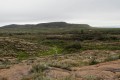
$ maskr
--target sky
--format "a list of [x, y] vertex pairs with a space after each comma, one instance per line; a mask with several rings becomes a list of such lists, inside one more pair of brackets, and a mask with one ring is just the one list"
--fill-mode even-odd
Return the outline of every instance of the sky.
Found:
[[59, 21], [57, 22], [63, 21], [71, 23], [85, 24], [89, 24], [89, 25], [97, 27], [112, 26], [120, 26], [120, 0], [0, 0], [0, 26], [11, 24], [35, 24], [45, 22], [52, 22]]

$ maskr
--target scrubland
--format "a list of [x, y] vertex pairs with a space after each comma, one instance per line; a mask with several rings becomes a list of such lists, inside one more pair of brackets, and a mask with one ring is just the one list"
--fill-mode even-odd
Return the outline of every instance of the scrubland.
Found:
[[55, 28], [26, 28], [22, 27], [24, 28], [0, 28], [0, 80], [120, 80], [120, 29], [104, 28], [79, 28], [70, 27], [72, 28], [67, 27], [63, 28], [59, 27]]

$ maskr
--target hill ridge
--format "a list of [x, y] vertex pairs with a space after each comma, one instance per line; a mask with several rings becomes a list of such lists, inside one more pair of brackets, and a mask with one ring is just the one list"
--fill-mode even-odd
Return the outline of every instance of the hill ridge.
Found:
[[28, 28], [35, 27], [49, 27], [50, 29], [50, 27], [54, 28], [65, 27], [77, 27], [86, 28], [90, 28], [91, 26], [87, 24], [75, 24], [64, 22], [47, 22], [49, 23], [45, 23], [31, 24], [25, 24], [21, 25], [17, 24], [13, 24], [2, 26], [2, 28], [17, 28], [15, 27], [24, 28], [30, 27]]

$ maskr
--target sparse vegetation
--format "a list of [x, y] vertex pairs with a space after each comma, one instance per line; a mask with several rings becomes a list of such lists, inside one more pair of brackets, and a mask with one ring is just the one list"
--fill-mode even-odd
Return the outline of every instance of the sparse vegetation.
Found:
[[[104, 78], [100, 78], [99, 76], [89, 75], [84, 76], [80, 77], [73, 76], [73, 74], [77, 73], [77, 71], [82, 71], [86, 70], [86, 68], [82, 70], [80, 68], [84, 66], [91, 66], [96, 65], [100, 63], [111, 61], [119, 60], [120, 58], [120, 29], [104, 28], [93, 28], [88, 25], [80, 24], [82, 25], [63, 23], [65, 22], [60, 22], [62, 23], [53, 23], [33, 25], [25, 25], [27, 26], [21, 25], [12, 25], [0, 28], [0, 70], [3, 69], [8, 69], [19, 63], [20, 64], [25, 64], [30, 67], [32, 67], [29, 72], [25, 74], [21, 74], [23, 78], [22, 80], [76, 80], [76, 78], [80, 78], [84, 80], [104, 80]], [[119, 79], [119, 75], [115, 78]], [[46, 73], [50, 73], [47, 76]], [[31, 60], [30, 58], [35, 58]], [[62, 75], [64, 76], [59, 76]]]
[[87, 80], [103, 80], [103, 79], [94, 75], [87, 75], [82, 77], [84, 78], [82, 79]]
[[30, 73], [40, 73], [50, 68], [49, 67], [48, 65], [44, 63], [40, 63], [40, 64], [33, 65], [32, 69], [31, 69]]
[[113, 55], [108, 55], [108, 57], [104, 60], [107, 61], [112, 61], [120, 59], [120, 55], [118, 53], [117, 55], [115, 54]]

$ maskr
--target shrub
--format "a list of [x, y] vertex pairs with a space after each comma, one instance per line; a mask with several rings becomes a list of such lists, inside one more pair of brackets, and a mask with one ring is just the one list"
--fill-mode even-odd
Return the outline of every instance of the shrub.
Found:
[[107, 61], [113, 61], [119, 59], [120, 59], [120, 55], [110, 55], [104, 60]]
[[50, 68], [49, 67], [47, 64], [43, 63], [38, 63], [40, 64], [36, 64], [32, 66], [32, 68], [29, 73], [31, 73], [27, 76], [23, 77], [23, 79], [21, 80], [52, 80], [50, 79], [49, 78], [45, 76], [44, 71]]
[[29, 54], [25, 52], [20, 51], [19, 53], [18, 51], [17, 58], [20, 60], [27, 59], [29, 56]]
[[94, 57], [92, 58], [91, 59], [89, 63], [89, 65], [93, 65], [98, 64], [98, 63]]
[[61, 54], [62, 53], [62, 49], [56, 46], [52, 47], [48, 50], [39, 52], [38, 55], [43, 56], [50, 55], [54, 55]]
[[67, 45], [64, 49], [66, 51], [70, 52], [74, 52], [80, 50], [82, 47], [80, 43], [78, 42], [73, 42], [75, 43], [71, 43]]
[[61, 40], [45, 40], [41, 42], [43, 45], [51, 46], [55, 46], [62, 47], [66, 44], [65, 41]]
[[49, 65], [49, 66], [59, 68], [68, 70], [72, 70], [70, 69], [71, 65], [69, 64], [67, 64], [58, 62], [54, 62], [50, 64]]
[[43, 63], [39, 64], [37, 64], [31, 67], [33, 68], [30, 70], [30, 73], [40, 73], [48, 69], [49, 69], [48, 65]]
[[0, 69], [5, 69], [10, 68], [11, 62], [10, 61], [6, 59], [7, 60], [0, 60]]

